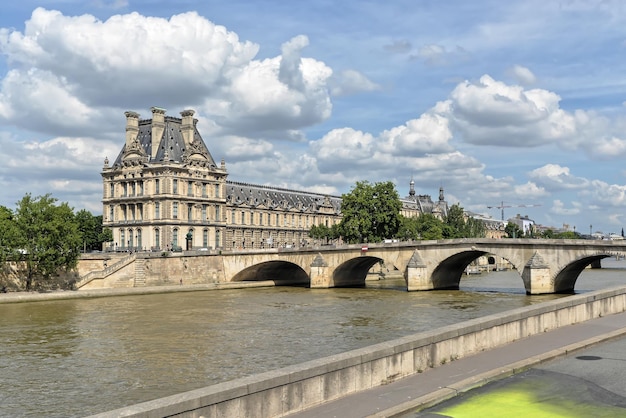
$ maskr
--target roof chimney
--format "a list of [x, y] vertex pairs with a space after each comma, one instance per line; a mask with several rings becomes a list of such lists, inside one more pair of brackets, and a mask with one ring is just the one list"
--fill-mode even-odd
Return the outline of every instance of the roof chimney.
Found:
[[125, 143], [127, 148], [129, 148], [133, 141], [137, 138], [139, 130], [138, 125], [139, 114], [135, 112], [131, 111], [125, 111], [126, 121], [126, 141]]
[[181, 131], [184, 142], [186, 146], [193, 144], [194, 133], [194, 129], [195, 123], [193, 118], [194, 110], [187, 109], [181, 112], [182, 120]]
[[152, 112], [151, 139], [151, 158], [154, 159], [158, 152], [158, 148], [165, 129], [165, 123], [164, 118], [166, 110], [161, 108], [155, 107], [150, 108]]

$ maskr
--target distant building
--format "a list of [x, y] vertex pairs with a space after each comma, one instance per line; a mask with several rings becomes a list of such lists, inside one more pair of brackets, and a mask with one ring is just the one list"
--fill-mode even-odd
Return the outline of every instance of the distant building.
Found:
[[[125, 144], [112, 164], [106, 159], [101, 173], [103, 181], [103, 225], [113, 231], [113, 240], [107, 250], [172, 250], [186, 249], [291, 247], [308, 244], [310, 240], [308, 233], [312, 226], [321, 224], [331, 227], [341, 221], [341, 197], [240, 182], [229, 181], [225, 162], [216, 163], [197, 128], [193, 109], [180, 112], [181, 118], [166, 116], [164, 109], [152, 107], [152, 119], [140, 119], [138, 112], [126, 111]], [[408, 196], [402, 200], [402, 214], [406, 216], [418, 216], [424, 213], [431, 213], [441, 219], [447, 215], [448, 207], [441, 188], [438, 201], [433, 202], [429, 195], [416, 195], [412, 179]]]
[[508, 222], [512, 223], [518, 226], [524, 235], [530, 235], [535, 229], [535, 222], [526, 215], [522, 216], [518, 213], [515, 218], [509, 218]]

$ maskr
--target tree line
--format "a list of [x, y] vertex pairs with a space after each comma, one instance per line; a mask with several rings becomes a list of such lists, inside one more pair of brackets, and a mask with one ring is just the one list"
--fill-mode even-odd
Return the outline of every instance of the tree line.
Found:
[[[75, 268], [81, 251], [101, 250], [103, 242], [112, 241], [112, 234], [110, 229], [102, 227], [102, 216], [95, 216], [85, 209], [76, 212], [66, 203], [60, 203], [49, 194], [36, 197], [27, 194], [17, 203], [15, 211], [0, 205], [0, 265], [4, 271], [1, 277], [5, 278], [12, 268], [23, 289], [30, 290], [36, 288], [45, 289], [58, 286], [65, 288], [71, 287], [71, 283], [58, 282], [58, 274]], [[4, 290], [7, 283], [6, 279], [2, 285]]]
[[441, 219], [432, 214], [423, 214], [418, 217], [405, 217], [401, 213], [402, 204], [393, 182], [386, 182], [372, 183], [365, 181], [357, 182], [350, 192], [342, 195], [342, 219], [339, 223], [329, 227], [325, 225], [315, 225], [309, 230], [312, 238], [332, 241], [341, 237], [345, 243], [380, 242], [386, 239], [413, 240], [428, 240], [485, 237], [486, 229], [483, 222], [472, 217], [466, 217], [463, 208], [457, 204], [452, 205], [445, 216]]

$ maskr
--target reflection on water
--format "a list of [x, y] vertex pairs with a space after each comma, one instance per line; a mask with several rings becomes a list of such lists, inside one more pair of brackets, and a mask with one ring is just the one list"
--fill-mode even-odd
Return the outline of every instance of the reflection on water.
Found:
[[[83, 416], [290, 365], [467, 320], [564, 296], [560, 295], [526, 296], [521, 278], [516, 271], [507, 271], [464, 277], [459, 291], [406, 292], [401, 281], [382, 281], [370, 283], [367, 288], [335, 289], [279, 288], [228, 290], [0, 305], [0, 416]], [[585, 271], [579, 281], [580, 289], [588, 290], [620, 284], [626, 264], [617, 263], [614, 269]]]

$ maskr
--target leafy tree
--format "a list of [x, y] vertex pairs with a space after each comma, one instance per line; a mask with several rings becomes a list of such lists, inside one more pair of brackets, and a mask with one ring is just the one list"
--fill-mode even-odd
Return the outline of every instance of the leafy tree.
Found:
[[0, 263], [4, 263], [8, 260], [14, 259], [17, 253], [16, 242], [16, 226], [14, 220], [14, 216], [12, 211], [4, 206], [0, 206]]
[[486, 228], [485, 223], [470, 216], [466, 221], [465, 226], [465, 237], [472, 238], [482, 238], [486, 236]]
[[465, 237], [465, 220], [463, 208], [458, 204], [454, 204], [448, 209], [448, 213], [444, 220], [445, 225], [448, 227], [444, 229], [444, 238], [461, 238]]
[[34, 280], [40, 280], [40, 285], [45, 286], [52, 276], [62, 269], [68, 270], [76, 266], [82, 241], [78, 223], [72, 210], [66, 202], [56, 206], [56, 200], [48, 194], [34, 198], [28, 193], [18, 203], [15, 214], [16, 238], [16, 248], [19, 248], [26, 267], [25, 288], [29, 291], [33, 286]]
[[342, 218], [338, 230], [346, 242], [352, 243], [359, 242], [379, 242], [386, 238], [396, 237], [400, 224], [400, 216], [401, 202], [392, 182], [383, 182], [372, 184], [366, 181], [356, 183], [355, 187], [349, 193], [342, 195]]
[[505, 231], [507, 235], [507, 237], [512, 238], [519, 238], [523, 236], [523, 232], [520, 228], [519, 226], [512, 222], [508, 222], [505, 228]]
[[439, 219], [433, 215], [428, 213], [417, 217], [408, 218], [403, 216], [401, 218], [401, 224], [397, 236], [402, 239], [427, 240], [437, 240], [443, 238], [444, 223]]
[[103, 242], [107, 242], [112, 241], [112, 231], [108, 228], [103, 229], [102, 222], [102, 215], [95, 216], [85, 209], [82, 209], [76, 213], [76, 219], [78, 223], [78, 228], [81, 234], [83, 242], [81, 247], [85, 251], [101, 250]]
[[466, 217], [463, 208], [458, 204], [454, 204], [449, 208], [447, 216], [445, 217], [443, 230], [444, 238], [476, 238], [485, 237], [486, 233], [485, 223], [472, 217]]
[[321, 224], [317, 225], [312, 226], [309, 232], [309, 236], [314, 239], [318, 239], [327, 241], [335, 239], [339, 237], [338, 229], [336, 224], [331, 227]]

